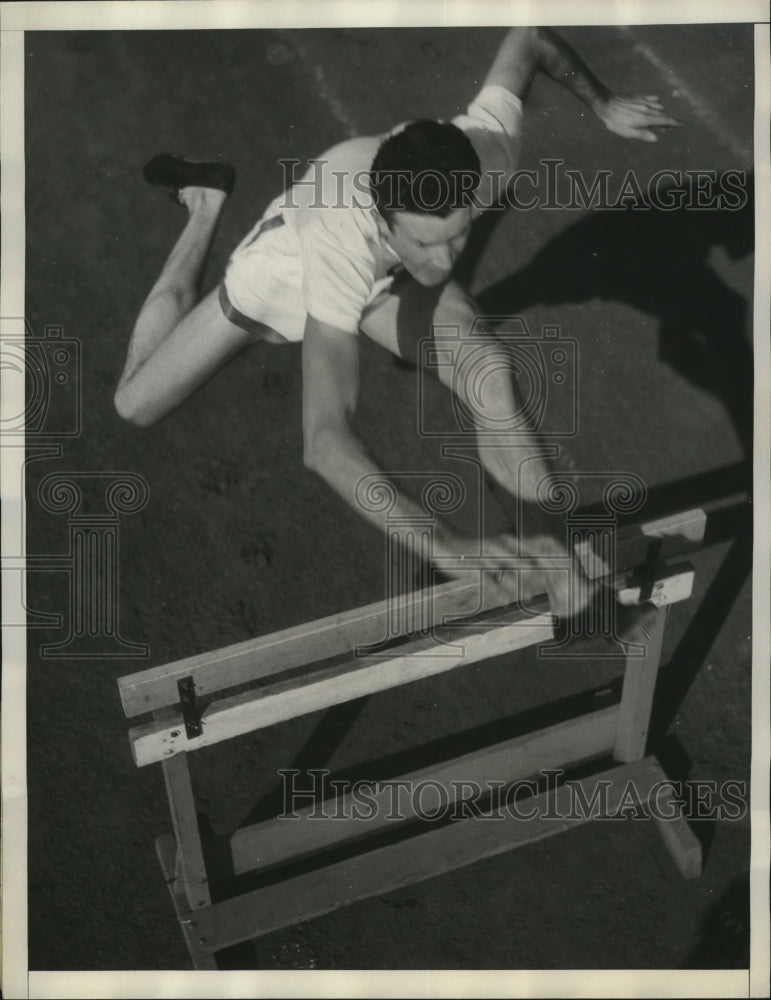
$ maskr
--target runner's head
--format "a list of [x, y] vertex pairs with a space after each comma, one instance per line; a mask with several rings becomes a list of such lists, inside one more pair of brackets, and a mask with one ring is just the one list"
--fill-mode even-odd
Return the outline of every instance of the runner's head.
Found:
[[379, 148], [372, 165], [369, 182], [379, 217], [382, 231], [408, 271], [423, 285], [435, 285], [447, 279], [466, 241], [472, 220], [473, 195], [480, 183], [480, 161], [470, 141], [463, 131], [453, 124], [427, 120], [419, 120], [388, 136]]

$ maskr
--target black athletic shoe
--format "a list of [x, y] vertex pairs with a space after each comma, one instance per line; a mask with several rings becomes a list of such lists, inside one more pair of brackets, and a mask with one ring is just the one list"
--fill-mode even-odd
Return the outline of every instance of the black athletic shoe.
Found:
[[176, 192], [185, 187], [195, 186], [222, 190], [229, 196], [234, 189], [236, 175], [234, 167], [230, 164], [213, 161], [197, 162], [187, 160], [181, 156], [173, 154], [161, 154], [150, 160], [144, 167], [143, 174], [148, 184], [170, 187]]

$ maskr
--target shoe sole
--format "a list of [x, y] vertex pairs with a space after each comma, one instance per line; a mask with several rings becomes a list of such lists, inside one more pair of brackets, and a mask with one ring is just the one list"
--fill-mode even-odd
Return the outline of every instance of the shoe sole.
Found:
[[176, 191], [190, 186], [210, 188], [224, 191], [228, 196], [232, 193], [235, 183], [235, 170], [232, 165], [215, 161], [193, 162], [174, 154], [162, 154], [150, 160], [143, 169], [145, 180], [152, 185], [168, 187]]

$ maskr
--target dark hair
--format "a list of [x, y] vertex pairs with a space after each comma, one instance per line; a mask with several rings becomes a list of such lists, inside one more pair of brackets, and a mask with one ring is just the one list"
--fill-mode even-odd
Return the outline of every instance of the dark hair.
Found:
[[403, 211], [437, 215], [445, 217], [455, 210], [468, 206], [481, 178], [481, 168], [479, 158], [468, 136], [454, 124], [423, 119], [408, 124], [403, 130], [386, 138], [378, 149], [370, 171], [369, 185], [380, 215], [387, 221], [394, 212]]

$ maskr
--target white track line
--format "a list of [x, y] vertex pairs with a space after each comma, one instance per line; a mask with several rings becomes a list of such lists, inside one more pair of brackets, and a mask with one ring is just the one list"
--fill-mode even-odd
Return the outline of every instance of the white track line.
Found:
[[753, 158], [745, 143], [736, 135], [726, 121], [712, 110], [709, 106], [650, 46], [636, 38], [633, 29], [623, 26], [618, 29], [633, 40], [634, 49], [654, 66], [670, 86], [677, 91], [679, 96], [689, 103], [694, 113], [709, 129], [724, 148], [737, 158], [742, 166], [749, 170], [753, 169]]
[[[753, 169], [753, 157], [746, 144], [733, 131], [728, 123], [711, 109], [707, 103], [650, 46], [638, 39], [631, 28], [619, 25], [619, 30], [632, 40], [634, 49], [656, 68], [669, 86], [690, 105], [694, 113], [705, 125], [725, 149], [735, 157], [743, 167], [749, 170]], [[292, 46], [313, 75], [318, 96], [326, 106], [330, 114], [349, 138], [359, 135], [356, 125], [328, 80], [321, 64], [313, 60], [297, 31], [285, 31], [280, 33]]]
[[328, 81], [322, 65], [314, 61], [309, 55], [308, 51], [301, 38], [301, 33], [291, 30], [280, 33], [295, 50], [300, 58], [312, 74], [316, 85], [315, 90], [316, 94], [326, 106], [331, 116], [341, 127], [349, 139], [357, 136], [359, 132], [345, 107]]

